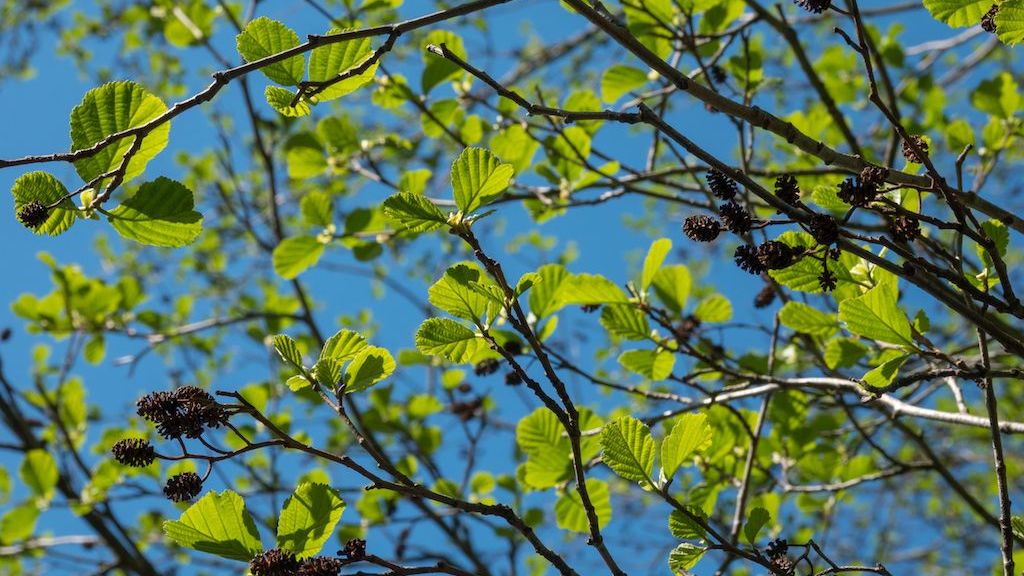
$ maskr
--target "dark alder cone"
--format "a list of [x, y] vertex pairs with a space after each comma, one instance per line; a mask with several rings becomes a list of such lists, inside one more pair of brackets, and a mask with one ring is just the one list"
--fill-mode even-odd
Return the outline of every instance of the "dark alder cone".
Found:
[[249, 566], [252, 576], [295, 576], [299, 569], [300, 565], [293, 552], [277, 548], [259, 553], [252, 559]]
[[835, 243], [839, 238], [839, 227], [836, 219], [831, 216], [822, 214], [817, 214], [811, 218], [809, 226], [810, 233], [818, 244], [825, 246]]
[[818, 278], [818, 283], [822, 290], [826, 292], [831, 292], [837, 287], [837, 277], [825, 266]]
[[771, 305], [774, 301], [776, 296], [776, 292], [773, 285], [768, 284], [755, 296], [754, 303], [755, 308], [761, 309]]
[[778, 198], [788, 204], [795, 205], [799, 202], [800, 192], [796, 178], [788, 173], [777, 177], [775, 183], [775, 193]]
[[761, 263], [758, 257], [758, 249], [747, 245], [739, 245], [734, 253], [734, 260], [738, 267], [747, 272], [755, 275], [759, 275], [765, 271], [764, 267]]
[[364, 558], [366, 554], [366, 541], [362, 539], [350, 539], [343, 549], [339, 551], [339, 555], [351, 560], [356, 560]]
[[773, 539], [767, 546], [765, 550], [766, 557], [773, 558], [782, 555], [788, 554], [788, 543], [786, 539]]
[[190, 501], [198, 495], [202, 488], [202, 480], [196, 473], [190, 472], [180, 473], [169, 478], [163, 490], [166, 497], [170, 500], [176, 502], [183, 502]]
[[903, 143], [903, 155], [907, 161], [920, 164], [923, 163], [923, 158], [918, 157], [918, 156], [911, 147], [909, 142], [912, 141], [926, 157], [930, 148], [928, 144], [920, 135], [912, 135], [909, 140], [905, 140]]
[[601, 306], [598, 304], [587, 304], [580, 307], [581, 311], [588, 314], [592, 313], [600, 309]]
[[174, 396], [181, 402], [185, 412], [200, 420], [203, 425], [210, 428], [216, 428], [226, 423], [227, 419], [227, 414], [223, 407], [207, 392], [195, 386], [185, 386], [174, 391]]
[[737, 186], [735, 182], [723, 173], [715, 169], [710, 169], [707, 173], [706, 179], [708, 186], [713, 194], [720, 199], [725, 200], [730, 200], [737, 194]]
[[44, 205], [37, 201], [31, 201], [22, 207], [17, 213], [18, 220], [25, 226], [31, 229], [39, 228], [47, 219], [49, 215], [49, 209]]
[[516, 386], [522, 383], [522, 378], [518, 372], [511, 371], [505, 374], [505, 384], [508, 386]]
[[683, 225], [683, 233], [691, 240], [699, 242], [712, 242], [717, 238], [721, 230], [718, 220], [705, 215], [693, 215], [686, 218]]
[[124, 465], [132, 467], [145, 467], [150, 465], [155, 459], [155, 452], [153, 446], [146, 440], [139, 438], [132, 438], [120, 440], [112, 446], [111, 451], [116, 461]]
[[701, 323], [699, 319], [691, 315], [689, 315], [682, 320], [679, 324], [674, 327], [674, 333], [678, 340], [683, 341], [688, 341], [694, 332], [699, 327]]
[[838, 197], [851, 206], [866, 207], [877, 198], [878, 192], [878, 188], [875, 184], [864, 181], [858, 177], [852, 177], [847, 179], [839, 185]]
[[467, 422], [473, 419], [483, 404], [483, 398], [476, 398], [476, 399], [465, 401], [456, 401], [451, 404], [451, 411], [463, 422]]
[[457, 390], [461, 393], [468, 393], [472, 391], [472, 386], [468, 383], [464, 382], [457, 387]]
[[720, 206], [721, 221], [724, 226], [731, 231], [737, 234], [743, 234], [750, 231], [753, 220], [749, 212], [740, 205], [732, 200]]
[[302, 561], [300, 568], [298, 572], [298, 576], [337, 576], [343, 566], [343, 561], [339, 558], [323, 556], [316, 556]]
[[181, 437], [188, 427], [194, 427], [194, 423], [183, 421], [183, 407], [181, 401], [170, 392], [158, 391], [143, 396], [137, 403], [137, 411], [138, 415], [155, 424], [158, 432], [162, 437], [169, 439]]
[[503, 346], [506, 352], [514, 356], [519, 355], [523, 353], [523, 347], [522, 343], [517, 340], [508, 340]]
[[720, 66], [715, 65], [710, 67], [709, 71], [712, 79], [715, 83], [722, 84], [727, 80], [727, 75], [725, 70]]
[[888, 170], [882, 167], [869, 165], [862, 170], [860, 174], [861, 183], [862, 182], [868, 185], [872, 185], [878, 187], [885, 183], [885, 180], [888, 175]]
[[165, 438], [172, 439], [184, 437], [189, 438], [199, 438], [206, 428], [215, 428], [225, 423], [228, 415], [222, 406], [216, 402], [210, 394], [195, 386], [186, 386], [171, 392], [159, 391], [146, 395], [137, 402], [137, 413], [142, 417], [154, 423], [159, 434]]
[[794, 252], [792, 248], [784, 243], [776, 241], [767, 241], [759, 246], [756, 251], [756, 257], [764, 268], [768, 270], [776, 270], [785, 268], [792, 264], [794, 259]]
[[909, 242], [919, 237], [921, 232], [920, 228], [920, 224], [918, 220], [905, 216], [895, 216], [889, 223], [889, 231], [895, 241], [900, 242]]
[[997, 30], [995, 18], [999, 11], [999, 4], [993, 4], [983, 17], [980, 19], [981, 28], [987, 32], [995, 34]]
[[477, 363], [474, 367], [474, 373], [479, 377], [490, 375], [496, 372], [500, 367], [500, 362], [496, 359], [492, 358], [488, 358]]
[[795, 0], [796, 4], [805, 10], [816, 14], [821, 13], [827, 10], [831, 7], [831, 0]]

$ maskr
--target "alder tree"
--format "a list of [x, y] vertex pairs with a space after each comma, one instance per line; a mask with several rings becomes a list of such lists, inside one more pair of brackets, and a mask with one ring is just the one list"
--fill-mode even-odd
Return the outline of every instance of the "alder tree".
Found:
[[70, 109], [54, 109], [41, 91], [22, 106], [0, 106], [7, 126], [26, 126], [24, 117], [70, 117], [70, 141], [32, 151], [8, 130], [0, 171], [14, 196], [3, 238], [9, 255], [36, 234], [51, 236], [31, 267], [6, 272], [21, 295], [8, 304], [0, 352], [0, 574], [503, 575], [637, 575], [1021, 574], [1024, 519], [1015, 515], [1024, 464], [1024, 316], [1022, 264], [1022, 80], [1016, 45], [1024, 38], [1024, 0], [604, 0], [184, 0], [44, 2], [0, 1], [0, 95], [54, 81], [39, 54], [71, 63], [91, 86]]

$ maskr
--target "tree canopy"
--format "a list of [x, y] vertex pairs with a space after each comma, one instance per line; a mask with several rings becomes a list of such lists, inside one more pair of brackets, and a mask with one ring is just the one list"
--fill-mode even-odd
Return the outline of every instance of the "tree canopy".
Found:
[[[0, 2], [0, 110], [8, 127], [0, 151], [0, 177], [13, 196], [3, 229], [11, 297], [0, 344], [0, 574], [480, 575], [674, 574], [678, 575], [1017, 574], [1024, 565], [1024, 518], [1015, 514], [1024, 463], [1024, 303], [1020, 300], [1024, 202], [1015, 172], [1024, 157], [1018, 43], [1024, 40], [1024, 0], [801, 0], [773, 3], [756, 0], [192, 0]], [[84, 81], [89, 86], [60, 109], [48, 98]], [[70, 143], [41, 127], [67, 114]]]

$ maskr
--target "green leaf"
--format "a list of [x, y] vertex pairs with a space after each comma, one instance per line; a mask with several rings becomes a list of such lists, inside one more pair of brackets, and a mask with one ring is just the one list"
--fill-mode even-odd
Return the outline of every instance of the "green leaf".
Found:
[[59, 202], [56, 207], [50, 209], [47, 219], [38, 227], [31, 229], [36, 234], [58, 235], [69, 229], [74, 223], [77, 217], [76, 207], [70, 199], [66, 198], [68, 191], [61, 182], [51, 175], [45, 172], [38, 171], [24, 174], [17, 179], [12, 188], [15, 215], [29, 203], [35, 201], [47, 206]]
[[33, 449], [26, 453], [19, 470], [19, 475], [26, 487], [30, 489], [33, 495], [45, 502], [49, 502], [53, 498], [58, 477], [58, 469], [56, 461], [50, 453], [42, 449]]
[[1005, 0], [999, 4], [999, 9], [995, 17], [996, 32], [1000, 41], [1007, 45], [1013, 46], [1024, 41], [1024, 1], [1020, 0]]
[[703, 453], [710, 447], [713, 437], [713, 431], [704, 413], [689, 413], [680, 417], [662, 443], [661, 452], [662, 474], [667, 479], [671, 479], [679, 467], [690, 462], [695, 455]]
[[[313, 366], [312, 373], [318, 383], [332, 389], [341, 381], [343, 362], [335, 358], [328, 357], [317, 361]], [[297, 387], [291, 389], [295, 390], [304, 388], [308, 385], [308, 381], [304, 383], [297, 381], [293, 384]], [[296, 377], [306, 381], [305, 377], [300, 375]]]
[[[265, 17], [260, 17], [251, 21], [236, 38], [237, 49], [240, 55], [248, 62], [254, 62], [299, 45], [299, 39], [296, 33], [281, 22]], [[297, 86], [301, 81], [305, 72], [305, 60], [300, 54], [259, 68], [273, 82], [288, 86]]]
[[[1000, 257], [1004, 257], [1008, 248], [1009, 238], [1009, 233], [1008, 229], [1003, 223], [996, 220], [989, 220], [980, 224], [987, 236], [994, 242], [996, 251]], [[993, 267], [993, 262], [990, 252], [978, 244], [975, 244], [975, 250], [982, 262], [987, 267]]]
[[839, 320], [846, 323], [847, 330], [859, 336], [887, 343], [912, 346], [910, 325], [905, 313], [897, 306], [897, 287], [894, 281], [881, 283], [857, 298], [850, 298], [840, 303], [839, 310]]
[[521, 173], [529, 169], [532, 165], [532, 160], [541, 144], [531, 137], [520, 124], [512, 124], [493, 137], [490, 143], [490, 148], [494, 154], [512, 165], [516, 173]]
[[560, 135], [551, 137], [545, 140], [545, 146], [550, 163], [557, 173], [569, 183], [573, 183], [580, 179], [583, 169], [583, 164], [590, 156], [592, 144], [592, 140], [587, 131], [578, 126], [570, 126], [563, 130]]
[[16, 543], [27, 539], [32, 536], [35, 530], [40, 510], [36, 503], [29, 501], [7, 509], [0, 520], [0, 540], [6, 544]]
[[295, 99], [295, 93], [290, 90], [277, 86], [269, 85], [265, 88], [265, 97], [268, 104], [285, 117], [302, 117], [310, 114], [311, 110], [309, 103], [305, 98]]
[[528, 454], [534, 454], [561, 443], [568, 445], [568, 440], [564, 433], [563, 427], [555, 414], [546, 408], [538, 408], [520, 420], [516, 427], [516, 443], [521, 450]]
[[466, 148], [454, 162], [451, 169], [451, 177], [455, 202], [461, 211], [468, 214], [499, 196], [509, 185], [514, 172], [511, 164], [503, 163], [488, 150], [481, 148]]
[[964, 27], [976, 25], [992, 5], [992, 0], [924, 0], [924, 6], [936, 19], [953, 27]]
[[636, 341], [648, 339], [651, 332], [649, 324], [644, 313], [631, 304], [611, 304], [604, 307], [601, 313], [600, 322], [607, 332], [614, 338]]
[[432, 305], [457, 317], [483, 324], [492, 319], [497, 312], [497, 303], [480, 289], [481, 284], [490, 284], [489, 279], [477, 265], [466, 262], [448, 268], [443, 277], [428, 289], [428, 300]]
[[[314, 49], [310, 55], [309, 70], [309, 80], [313, 82], [327, 81], [347, 72], [366, 61], [373, 53], [370, 38], [361, 38], [331, 44]], [[330, 86], [315, 96], [318, 101], [326, 101], [338, 98], [350, 93], [372, 81], [378, 67], [378, 63], [374, 63], [361, 73], [341, 81]], [[341, 30], [333, 28], [327, 34], [338, 34]]]
[[326, 247], [314, 236], [298, 236], [283, 240], [273, 251], [272, 260], [275, 273], [286, 279], [292, 279], [317, 263]]
[[312, 225], [326, 227], [333, 223], [333, 202], [330, 195], [324, 192], [318, 191], [310, 191], [302, 199], [300, 203], [300, 210], [306, 223]]
[[467, 56], [462, 39], [455, 33], [444, 30], [437, 30], [430, 33], [423, 41], [421, 46], [424, 62], [424, 67], [421, 78], [421, 89], [424, 94], [428, 93], [436, 86], [450, 79], [461, 77], [463, 73], [463, 69], [449, 60], [427, 51], [426, 47], [431, 44], [440, 46], [442, 43], [452, 53], [465, 61]]
[[678, 264], [661, 268], [654, 274], [653, 283], [655, 293], [665, 306], [675, 313], [681, 313], [685, 307], [690, 293], [692, 282], [690, 271], [685, 265]]
[[[770, 270], [769, 275], [778, 283], [794, 290], [810, 293], [819, 293], [823, 292], [818, 280], [822, 267], [821, 262], [813, 258], [802, 258], [790, 266], [780, 270]], [[777, 240], [797, 249], [804, 248], [813, 249], [817, 244], [808, 233], [789, 231], [779, 236]], [[844, 252], [839, 262], [829, 261], [829, 268], [836, 275], [840, 288], [852, 282], [852, 277], [844, 259], [849, 258], [848, 253]]]
[[641, 276], [641, 290], [645, 292], [652, 283], [657, 272], [659, 272], [666, 256], [672, 248], [672, 241], [666, 238], [662, 238], [653, 242], [645, 258]]
[[1011, 518], [1011, 523], [1012, 531], [1015, 536], [1020, 539], [1024, 539], [1024, 517], [1023, 517], [1014, 514]]
[[725, 296], [720, 294], [714, 294], [702, 300], [693, 311], [694, 316], [703, 322], [727, 322], [732, 319], [733, 311], [731, 303]]
[[666, 379], [672, 372], [675, 362], [675, 354], [667, 350], [630, 350], [622, 353], [618, 358], [618, 362], [628, 370], [652, 380], [657, 381]]
[[389, 351], [383, 348], [372, 346], [368, 346], [360, 351], [348, 366], [345, 373], [346, 393], [355, 393], [366, 389], [379, 382], [393, 373], [396, 367], [396, 363]]
[[179, 545], [199, 551], [214, 554], [228, 559], [248, 562], [263, 549], [255, 522], [246, 509], [241, 496], [231, 490], [226, 490], [220, 494], [211, 491], [187, 509], [177, 521], [168, 521], [163, 524], [164, 533]]
[[108, 219], [112, 226], [121, 236], [143, 244], [165, 247], [181, 247], [192, 243], [202, 231], [203, 216], [194, 209], [193, 193], [182, 184], [164, 177], [160, 177], [155, 180], [141, 185], [135, 193], [109, 212]]
[[815, 336], [828, 337], [836, 333], [838, 329], [838, 323], [835, 317], [806, 304], [794, 301], [786, 303], [779, 312], [779, 320], [785, 326], [797, 332]]
[[770, 514], [765, 508], [757, 507], [749, 511], [745, 522], [743, 528], [744, 535], [748, 543], [752, 546], [756, 544], [759, 533], [770, 520]]
[[568, 305], [600, 305], [614, 303], [625, 303], [629, 301], [622, 289], [613, 282], [600, 275], [582, 274], [577, 274], [561, 281], [557, 296], [557, 304], [559, 308]]
[[384, 201], [383, 208], [386, 215], [406, 229], [413, 232], [424, 232], [438, 229], [447, 223], [447, 219], [441, 211], [427, 198], [418, 194], [401, 192], [391, 196]]
[[343, 329], [328, 338], [323, 347], [318, 360], [333, 359], [344, 362], [353, 358], [362, 350], [368, 346], [364, 337], [355, 331]]
[[105, 340], [101, 332], [90, 337], [83, 348], [83, 356], [87, 362], [94, 365], [101, 363], [105, 355], [106, 348], [105, 345]]
[[470, 361], [473, 356], [485, 346], [482, 338], [478, 338], [472, 330], [453, 320], [441, 318], [430, 318], [422, 323], [415, 336], [415, 342], [418, 350], [424, 354], [440, 356], [452, 362], [463, 363]]
[[[555, 504], [555, 513], [557, 525], [560, 529], [583, 533], [589, 533], [589, 525], [586, 512], [580, 496], [575, 489], [562, 495]], [[587, 479], [585, 484], [592, 504], [598, 519], [598, 527], [602, 528], [610, 521], [612, 514], [609, 491], [606, 483], [596, 479]]]
[[1013, 117], [1021, 105], [1021, 96], [1018, 83], [1011, 74], [1004, 72], [995, 77], [982, 81], [970, 96], [972, 105], [982, 111], [999, 118], [1008, 119]]
[[668, 563], [673, 573], [685, 576], [690, 573], [688, 571], [696, 565], [707, 549], [690, 543], [682, 543], [670, 552]]
[[844, 368], [848, 368], [853, 366], [868, 352], [868, 348], [856, 339], [848, 338], [838, 338], [830, 340], [826, 345], [824, 357], [826, 365], [831, 369]]
[[[678, 539], [696, 540], [706, 539], [705, 530], [698, 523], [682, 512], [678, 510], [673, 510], [669, 517], [669, 529], [671, 534]], [[706, 522], [708, 517], [701, 508], [694, 506], [684, 506], [690, 513]]]
[[528, 301], [530, 310], [538, 319], [543, 318], [559, 309], [562, 305], [557, 299], [562, 283], [571, 275], [561, 264], [546, 264], [537, 270], [540, 280], [530, 292]]
[[273, 345], [276, 351], [282, 360], [299, 370], [304, 371], [302, 356], [297, 344], [292, 338], [284, 334], [278, 334], [273, 337]]
[[900, 368], [910, 357], [910, 355], [902, 354], [889, 359], [885, 361], [864, 375], [863, 379], [868, 386], [877, 388], [881, 388], [891, 384], [898, 374]]
[[648, 77], [644, 71], [628, 65], [616, 64], [605, 70], [601, 79], [601, 97], [604, 102], [611, 103], [615, 102], [625, 94], [643, 86], [648, 82]]
[[294, 552], [299, 559], [316, 555], [331, 536], [346, 507], [345, 503], [336, 491], [325, 485], [313, 483], [301, 483], [283, 505], [277, 528], [277, 547]]
[[[167, 112], [167, 107], [161, 100], [136, 83], [126, 81], [108, 83], [89, 91], [81, 103], [72, 110], [70, 118], [72, 151], [86, 149], [114, 134], [143, 125]], [[85, 182], [90, 182], [99, 175], [115, 170], [122, 164], [124, 156], [132, 146], [135, 136], [118, 139], [95, 154], [74, 162], [75, 170]], [[128, 163], [123, 180], [126, 182], [142, 173], [147, 163], [167, 145], [170, 123], [166, 122], [146, 133], [138, 150]], [[99, 181], [97, 188], [103, 185], [105, 181]]]
[[651, 477], [655, 456], [655, 444], [648, 427], [636, 418], [624, 417], [607, 424], [602, 431], [600, 439], [603, 461], [619, 476], [638, 483], [642, 486], [649, 486], [652, 481]]

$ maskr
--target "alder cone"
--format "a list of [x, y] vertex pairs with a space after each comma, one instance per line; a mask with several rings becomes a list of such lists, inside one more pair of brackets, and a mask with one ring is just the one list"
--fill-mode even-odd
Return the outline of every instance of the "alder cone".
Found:
[[774, 185], [775, 194], [779, 199], [791, 205], [795, 205], [799, 202], [800, 194], [800, 190], [796, 178], [788, 173], [777, 177]]
[[766, 271], [758, 256], [758, 249], [748, 245], [739, 245], [734, 253], [734, 260], [737, 266], [748, 273], [755, 275], [759, 275]]
[[683, 233], [691, 240], [699, 242], [712, 242], [717, 238], [721, 230], [721, 225], [717, 220], [705, 215], [693, 215], [685, 219], [683, 226]]
[[743, 234], [751, 230], [753, 219], [749, 212], [735, 201], [730, 201], [720, 206], [721, 222], [727, 229], [737, 234]]
[[784, 243], [776, 241], [769, 241], [760, 245], [756, 251], [756, 257], [764, 268], [768, 270], [776, 270], [785, 268], [792, 264], [795, 256], [792, 248], [788, 245]]
[[155, 459], [155, 452], [153, 447], [147, 440], [139, 438], [121, 439], [111, 447], [111, 451], [116, 461], [123, 465], [134, 467], [145, 467], [150, 465]]
[[250, 563], [250, 571], [253, 576], [293, 576], [297, 574], [300, 568], [299, 562], [296, 558], [294, 553], [279, 548], [275, 548], [263, 552], [255, 556]]
[[730, 200], [737, 194], [737, 186], [735, 182], [723, 173], [715, 169], [710, 169], [707, 174], [706, 181], [712, 193], [718, 198], [724, 200]]
[[833, 244], [839, 239], [839, 228], [838, 223], [835, 218], [829, 215], [817, 214], [810, 220], [809, 229], [810, 233], [818, 244], [825, 246]]
[[31, 201], [20, 209], [17, 213], [17, 219], [25, 226], [31, 229], [35, 229], [42, 225], [47, 219], [49, 215], [49, 209], [44, 205], [37, 201]]
[[167, 482], [163, 490], [166, 497], [170, 500], [176, 502], [185, 502], [190, 501], [198, 495], [202, 488], [202, 480], [196, 473], [190, 472], [186, 472], [170, 477]]
[[993, 4], [980, 21], [981, 28], [987, 32], [994, 34], [997, 34], [997, 27], [995, 19], [999, 11], [999, 4]]
[[817, 14], [821, 13], [827, 10], [831, 7], [831, 0], [795, 0], [796, 4], [809, 12]]

